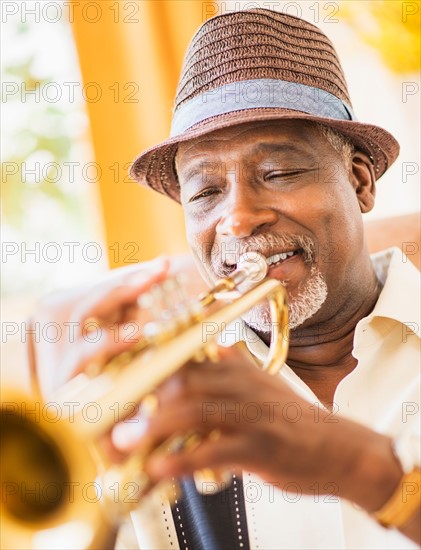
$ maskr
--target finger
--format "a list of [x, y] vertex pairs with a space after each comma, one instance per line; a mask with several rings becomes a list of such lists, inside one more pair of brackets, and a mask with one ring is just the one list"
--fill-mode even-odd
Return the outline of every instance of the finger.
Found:
[[240, 356], [233, 363], [231, 357], [227, 358], [222, 357], [219, 363], [205, 362], [201, 364], [190, 362], [158, 387], [156, 392], [160, 405], [165, 406], [172, 401], [183, 398], [187, 400], [192, 396], [203, 395], [216, 399], [221, 398], [233, 400], [238, 400], [246, 398], [255, 400], [255, 387], [268, 390], [275, 382], [273, 377], [260, 371], [244, 357]]
[[123, 463], [127, 461], [129, 455], [115, 446], [113, 441], [111, 432], [108, 432], [99, 438], [98, 444], [101, 452], [101, 456], [105, 457], [109, 464], [119, 464]]
[[112, 359], [122, 353], [131, 350], [135, 344], [139, 343], [143, 337], [143, 326], [134, 322], [130, 322], [119, 325], [115, 325], [112, 331], [108, 328], [97, 326], [95, 330], [88, 332], [84, 330], [74, 343], [74, 345], [69, 347], [60, 365], [60, 368], [55, 370], [57, 383], [63, 383], [81, 372], [86, 372], [91, 376], [99, 374], [108, 363]]
[[145, 469], [153, 484], [155, 484], [162, 480], [174, 477], [179, 478], [184, 476], [191, 475], [196, 471], [208, 468], [218, 470], [236, 470], [253, 465], [256, 470], [254, 461], [246, 450], [245, 440], [241, 436], [223, 435], [216, 441], [212, 440], [204, 440], [199, 446], [192, 450], [182, 451], [176, 454], [170, 455], [166, 455], [161, 452], [152, 453], [145, 463]]
[[[188, 434], [193, 433], [204, 437], [215, 429], [221, 430], [225, 433], [235, 433], [241, 430], [242, 421], [239, 414], [240, 408], [237, 403], [227, 404], [222, 401], [206, 402], [199, 399], [193, 402], [184, 400], [175, 402], [169, 406], [159, 409], [157, 413], [149, 419], [148, 428], [144, 435], [139, 438], [136, 444], [137, 449], [143, 453], [149, 453], [153, 449], [172, 441], [179, 434]], [[211, 414], [209, 414], [208, 406], [212, 407]], [[248, 432], [250, 427], [246, 427]], [[226, 409], [229, 413], [225, 414]]]
[[168, 259], [163, 258], [151, 268], [127, 275], [121, 282], [119, 286], [115, 286], [110, 289], [107, 285], [98, 296], [96, 295], [90, 303], [84, 305], [74, 316], [77, 316], [83, 325], [89, 318], [96, 319], [103, 322], [107, 321], [116, 322], [119, 317], [118, 313], [122, 309], [134, 306], [140, 294], [150, 289], [152, 285], [161, 282], [166, 278], [169, 267], [169, 263]]
[[121, 452], [128, 453], [136, 449], [139, 445], [139, 441], [144, 437], [149, 426], [149, 419], [140, 406], [138, 413], [131, 417], [115, 425], [111, 432], [111, 439], [112, 443], [117, 450]]

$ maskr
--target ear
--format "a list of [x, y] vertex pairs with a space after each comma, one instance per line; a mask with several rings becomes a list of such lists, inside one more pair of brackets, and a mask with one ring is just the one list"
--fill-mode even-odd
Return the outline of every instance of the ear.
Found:
[[369, 157], [364, 153], [360, 151], [356, 151], [353, 156], [350, 180], [355, 190], [360, 207], [362, 213], [366, 213], [372, 210], [374, 206], [376, 189], [375, 180], [376, 182], [374, 168]]

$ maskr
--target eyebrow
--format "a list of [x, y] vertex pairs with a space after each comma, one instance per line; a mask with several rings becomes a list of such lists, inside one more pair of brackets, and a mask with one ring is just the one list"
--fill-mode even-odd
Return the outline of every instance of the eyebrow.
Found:
[[287, 153], [297, 153], [302, 154], [305, 152], [303, 148], [291, 143], [271, 143], [259, 142], [251, 149], [251, 154], [254, 154], [264, 152], [270, 153], [274, 152]]
[[[208, 163], [210, 164], [214, 162], [214, 161], [208, 159], [204, 159], [204, 156], [208, 157], [208, 154], [204, 155], [202, 154], [198, 154], [188, 161], [188, 168], [186, 168], [185, 172], [183, 171], [184, 178], [183, 179], [187, 182], [194, 176], [202, 172], [204, 163]], [[198, 159], [202, 160], [202, 162], [197, 162]], [[179, 177], [179, 183], [182, 184], [182, 183]], [[177, 171], [180, 175], [181, 170]]]
[[[312, 155], [311, 151], [306, 151], [302, 148], [291, 143], [274, 143], [258, 142], [251, 150], [249, 154], [250, 156], [262, 153], [284, 153], [305, 155]], [[201, 173], [203, 169], [203, 165], [207, 163], [211, 164], [216, 161], [211, 160], [212, 153], [198, 153], [187, 163], [191, 166], [187, 168], [183, 178], [187, 182], [194, 176]], [[200, 159], [205, 162], [196, 162], [197, 159]], [[204, 157], [209, 157], [209, 159], [204, 159]]]

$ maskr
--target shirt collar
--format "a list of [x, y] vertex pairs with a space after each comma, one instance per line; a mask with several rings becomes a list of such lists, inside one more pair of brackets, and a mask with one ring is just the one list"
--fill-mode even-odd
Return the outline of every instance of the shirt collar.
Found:
[[373, 255], [372, 258], [373, 266], [379, 280], [384, 286], [377, 302], [373, 310], [363, 321], [368, 322], [377, 317], [388, 318], [394, 320], [413, 328], [417, 324], [419, 336], [420, 298], [419, 272], [413, 264], [399, 248], [394, 247]]

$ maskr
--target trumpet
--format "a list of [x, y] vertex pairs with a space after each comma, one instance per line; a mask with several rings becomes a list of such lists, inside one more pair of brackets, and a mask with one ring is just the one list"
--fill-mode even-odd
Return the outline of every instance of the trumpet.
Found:
[[[4, 392], [1, 407], [2, 512], [3, 520], [1, 546], [10, 549], [33, 549], [60, 548], [65, 540], [65, 547], [79, 550], [111, 547], [117, 524], [137, 503], [116, 501], [97, 479], [108, 480], [105, 485], [113, 486], [112, 481], [130, 480], [140, 488], [148, 484], [147, 476], [142, 470], [143, 457], [133, 454], [124, 465], [110, 465], [101, 450], [100, 441], [116, 422], [124, 419], [124, 414], [116, 415], [116, 406], [128, 416], [134, 411], [127, 403], [142, 403], [164, 381], [190, 360], [214, 357], [215, 339], [225, 325], [234, 321], [262, 300], [269, 300], [272, 334], [268, 358], [262, 368], [271, 374], [277, 374], [286, 359], [288, 347], [288, 308], [286, 291], [280, 282], [266, 277], [268, 268], [265, 258], [258, 253], [250, 252], [241, 257], [234, 272], [229, 276], [219, 280], [213, 288], [197, 298], [187, 314], [185, 309], [169, 321], [150, 325], [142, 342], [130, 351], [116, 357], [93, 378], [82, 373], [63, 386], [53, 400], [45, 403], [40, 396], [28, 396], [16, 390]], [[203, 323], [211, 323], [220, 330], [204, 342]], [[246, 283], [248, 291], [240, 293], [241, 283]], [[191, 434], [186, 434], [184, 445], [191, 439]]]

